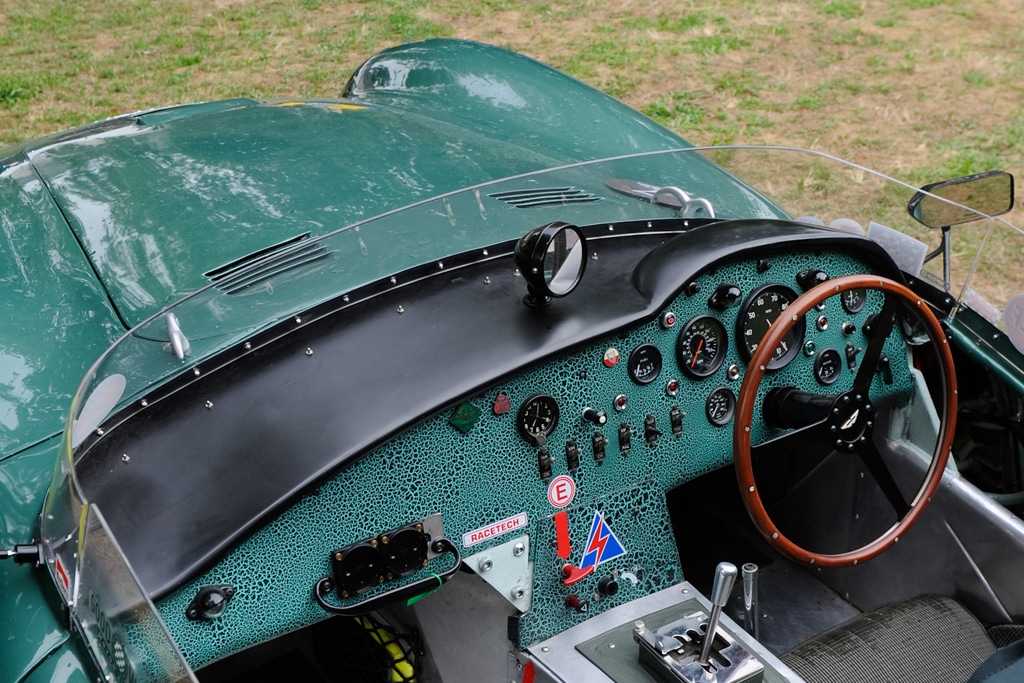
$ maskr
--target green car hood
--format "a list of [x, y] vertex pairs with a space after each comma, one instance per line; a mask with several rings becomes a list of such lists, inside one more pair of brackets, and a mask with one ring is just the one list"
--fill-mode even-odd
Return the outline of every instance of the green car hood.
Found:
[[[123, 332], [103, 290], [46, 188], [30, 166], [23, 164], [0, 172], [0, 314], [4, 323], [0, 327], [0, 460], [62, 431], [73, 394], [92, 362]], [[23, 491], [13, 497], [25, 497]]]
[[[439, 40], [403, 46], [377, 55], [355, 73], [340, 101], [265, 103], [245, 100], [179, 107], [110, 120], [27, 153], [32, 165], [43, 179], [91, 261], [125, 326], [132, 326], [192, 291], [282, 245], [330, 232], [358, 220], [432, 196], [488, 180], [590, 158], [681, 146], [687, 143], [610, 98], [538, 62], [495, 48], [461, 41]], [[360, 278], [379, 277], [387, 273], [360, 273]]]

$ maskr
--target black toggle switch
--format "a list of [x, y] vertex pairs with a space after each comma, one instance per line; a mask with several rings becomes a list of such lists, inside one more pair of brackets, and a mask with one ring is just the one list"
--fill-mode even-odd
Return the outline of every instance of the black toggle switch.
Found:
[[631, 449], [631, 437], [633, 432], [627, 423], [623, 422], [618, 429], [618, 435], [619, 449], [622, 454], [628, 456]]
[[583, 411], [582, 418], [598, 426], [603, 426], [607, 421], [607, 415], [605, 411], [600, 411], [590, 407], [586, 407]]
[[686, 414], [679, 409], [678, 405], [674, 405], [671, 409], [669, 414], [672, 433], [677, 437], [681, 435], [683, 430], [683, 419]]
[[592, 447], [594, 459], [599, 467], [602, 464], [606, 455], [606, 447], [608, 440], [600, 430], [596, 430], [592, 437]]
[[878, 372], [881, 372], [883, 378], [883, 382], [887, 385], [893, 384], [893, 377], [890, 359], [889, 359], [887, 355], [883, 353], [880, 357], [878, 363]]
[[537, 456], [539, 473], [542, 479], [546, 481], [552, 477], [552, 465], [553, 461], [547, 448], [545, 447], [541, 447], [538, 452]]
[[848, 368], [852, 371], [856, 370], [856, 357], [863, 349], [856, 347], [850, 342], [848, 342], [845, 347], [845, 351]]
[[573, 439], [566, 442], [565, 451], [566, 461], [569, 471], [574, 471], [578, 469], [580, 464], [580, 450], [575, 441]]
[[648, 414], [644, 421], [644, 437], [648, 446], [654, 448], [657, 444], [658, 437], [662, 435], [661, 431], [657, 429], [654, 414]]

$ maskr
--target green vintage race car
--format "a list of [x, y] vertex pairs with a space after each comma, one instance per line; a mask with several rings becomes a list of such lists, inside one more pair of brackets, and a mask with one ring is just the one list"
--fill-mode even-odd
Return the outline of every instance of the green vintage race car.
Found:
[[966, 680], [993, 655], [1012, 673], [1024, 624], [1024, 473], [1024, 299], [1017, 271], [1021, 234], [998, 216], [1013, 208], [1013, 177], [997, 171], [916, 188], [816, 151], [757, 147], [697, 148], [605, 95], [530, 59], [477, 43], [435, 39], [386, 50], [359, 67], [338, 101], [230, 101], [181, 106], [119, 117], [0, 151], [0, 307], [0, 597], [0, 670], [7, 681], [702, 681]]

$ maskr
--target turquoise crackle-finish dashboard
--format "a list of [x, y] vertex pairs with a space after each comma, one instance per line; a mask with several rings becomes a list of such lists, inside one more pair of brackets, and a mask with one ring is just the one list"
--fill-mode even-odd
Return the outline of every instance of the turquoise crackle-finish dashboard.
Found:
[[[327, 617], [311, 596], [319, 578], [330, 575], [332, 551], [434, 515], [441, 515], [444, 533], [468, 556], [528, 533], [533, 585], [527, 587], [530, 608], [510, 624], [510, 636], [523, 648], [608, 609], [683, 580], [676, 540], [665, 502], [665, 491], [732, 462], [732, 424], [728, 416], [728, 395], [738, 393], [745, 363], [737, 342], [738, 322], [746, 297], [765, 284], [778, 283], [800, 294], [797, 274], [812, 268], [832, 276], [872, 272], [874, 266], [853, 251], [841, 253], [810, 245], [764, 254], [741, 253], [703, 269], [653, 317], [472, 389], [473, 377], [450, 377], [471, 387], [460, 399], [342, 466], [192, 579], [168, 592], [156, 605], [188, 661], [197, 668], [228, 654]], [[868, 291], [862, 308], [852, 312], [836, 297], [807, 318], [804, 336], [789, 365], [769, 373], [758, 395], [778, 386], [793, 386], [815, 393], [835, 394], [850, 389], [854, 376], [845, 348], [865, 348], [864, 322], [881, 308], [881, 294]], [[717, 340], [721, 364], [705, 378], [694, 378], [682, 368], [677, 346], [688, 322], [700, 315], [719, 320], [727, 338]], [[559, 410], [558, 423], [546, 438], [551, 474], [541, 477], [537, 445], [526, 440], [517, 429], [518, 408], [538, 393], [550, 398]], [[908, 396], [913, 383], [901, 337], [893, 333], [884, 350], [891, 361], [891, 377], [875, 376], [879, 393]], [[236, 591], [220, 619], [194, 622], [185, 616], [189, 605], [202, 586], [231, 585]], [[342, 607], [449, 570], [453, 556], [444, 553], [410, 576], [345, 600], [332, 593], [325, 599]], [[326, 364], [389, 362], [386, 348], [334, 354]], [[709, 296], [723, 283], [737, 286], [741, 295], [722, 311], [709, 307]], [[343, 415], [360, 397], [361, 387], [337, 386], [332, 410]], [[595, 570], [573, 586], [564, 585], [563, 566], [595, 563]], [[518, 302], [521, 292], [490, 304], [510, 306], [509, 316], [531, 315]], [[560, 545], [555, 516], [564, 511], [570, 549]], [[601, 594], [598, 582], [614, 575], [620, 589], [613, 595]], [[477, 543], [467, 535], [511, 518], [514, 522], [486, 531], [487, 539]], [[586, 407], [607, 414], [604, 425], [582, 419]], [[585, 614], [565, 606], [571, 595], [590, 604]], [[649, 444], [644, 432], [649, 415], [660, 434]], [[579, 465], [570, 466], [566, 443], [579, 447]], [[595, 255], [608, 253], [616, 244], [594, 242]], [[766, 427], [755, 424], [754, 442], [771, 435]], [[706, 343], [691, 333], [691, 352]], [[815, 370], [824, 354], [830, 359], [825, 371]], [[622, 447], [619, 434], [629, 431], [629, 449]], [[606, 452], [595, 457], [595, 433]], [[400, 395], [407, 387], [395, 384], [385, 389]], [[554, 305], [572, 309], [572, 296]], [[331, 352], [312, 345], [316, 358]], [[645, 344], [644, 358], [630, 356]], [[316, 424], [302, 423], [296, 429], [316, 429]]]

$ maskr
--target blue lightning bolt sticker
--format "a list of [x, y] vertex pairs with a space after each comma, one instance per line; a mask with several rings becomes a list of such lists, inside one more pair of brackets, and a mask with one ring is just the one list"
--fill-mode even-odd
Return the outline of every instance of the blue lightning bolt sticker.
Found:
[[580, 567], [582, 569], [592, 566], [596, 566], [626, 554], [625, 549], [619, 541], [600, 512], [596, 511]]

